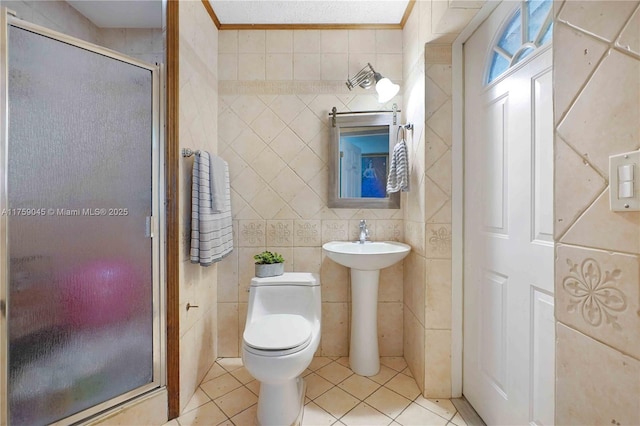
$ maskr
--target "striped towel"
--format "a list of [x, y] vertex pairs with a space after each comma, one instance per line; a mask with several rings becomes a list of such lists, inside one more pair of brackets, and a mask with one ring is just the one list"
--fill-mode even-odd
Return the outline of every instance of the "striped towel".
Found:
[[200, 155], [195, 157], [192, 175], [192, 207], [190, 259], [192, 263], [198, 263], [203, 266], [208, 266], [221, 260], [233, 250], [232, 225], [232, 220], [230, 196], [230, 185], [228, 165], [224, 160], [220, 163], [216, 161], [215, 164], [220, 164], [224, 166], [224, 202], [222, 211], [217, 213], [212, 207], [210, 174], [221, 175], [210, 170], [211, 159], [208, 152], [202, 151]]
[[386, 188], [387, 193], [391, 193], [400, 191], [407, 192], [409, 191], [409, 170], [406, 140], [403, 138], [395, 145], [392, 156]]

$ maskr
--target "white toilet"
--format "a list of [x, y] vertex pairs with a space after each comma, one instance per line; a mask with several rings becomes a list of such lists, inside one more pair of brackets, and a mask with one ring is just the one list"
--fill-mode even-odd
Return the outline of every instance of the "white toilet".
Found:
[[296, 272], [265, 278], [253, 278], [250, 285], [247, 316], [243, 338], [242, 358], [244, 366], [252, 376], [260, 382], [260, 389], [257, 414], [258, 424], [262, 426], [285, 426], [299, 424], [301, 420], [305, 388], [304, 382], [300, 375], [310, 364], [319, 345], [321, 325], [321, 297], [319, 277], [315, 274]]

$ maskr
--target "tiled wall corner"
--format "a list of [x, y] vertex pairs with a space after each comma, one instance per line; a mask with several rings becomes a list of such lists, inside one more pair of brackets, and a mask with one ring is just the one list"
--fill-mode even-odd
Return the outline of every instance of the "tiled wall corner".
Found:
[[[218, 288], [218, 264], [206, 268], [190, 263], [188, 255], [190, 240], [190, 214], [192, 158], [184, 158], [179, 162], [180, 198], [180, 227], [183, 238], [181, 245], [183, 260], [180, 266], [180, 304], [181, 308], [180, 359], [180, 408], [184, 408], [218, 355], [218, 293], [222, 296], [227, 304], [235, 303], [234, 289], [226, 283]], [[179, 80], [180, 94], [180, 148], [186, 148], [206, 150], [214, 154], [218, 152], [217, 135], [218, 102], [217, 81], [218, 64], [217, 49], [211, 49], [211, 45], [217, 46], [218, 32], [201, 2], [180, 2], [179, 17], [180, 21], [179, 48], [180, 73]], [[237, 257], [233, 254], [229, 259], [230, 263], [237, 262]], [[186, 303], [199, 306], [187, 311]], [[237, 280], [237, 274], [231, 273], [232, 280]]]
[[[405, 323], [412, 323], [412, 333], [419, 332], [423, 343], [421, 351], [416, 350], [414, 343], [405, 339], [404, 346], [405, 358], [424, 395], [428, 397], [451, 397], [451, 391], [451, 260], [451, 177], [452, 111], [451, 106], [452, 86], [451, 45], [438, 42], [421, 44], [409, 39], [415, 25], [408, 21], [405, 31], [405, 55], [417, 58], [410, 70], [405, 70], [405, 80], [409, 82], [405, 90], [405, 109], [416, 114], [414, 121], [416, 126], [411, 142], [411, 182], [414, 186], [406, 198], [405, 221], [405, 235], [414, 250], [404, 265], [404, 291]], [[406, 95], [417, 89], [425, 96], [421, 97]], [[420, 356], [408, 355], [420, 352]], [[417, 54], [407, 50], [416, 49]]]
[[608, 156], [640, 149], [640, 132], [637, 122], [640, 111], [640, 54], [638, 34], [640, 30], [640, 2], [566, 1], [558, 8], [554, 29], [554, 99], [556, 126], [555, 149], [555, 237], [557, 245], [555, 288], [557, 330], [556, 343], [556, 424], [640, 424], [640, 411], [637, 401], [640, 390], [640, 348], [637, 337], [640, 332], [639, 306], [640, 270], [638, 259], [640, 252], [640, 215], [636, 212], [613, 212], [609, 210]]
[[[232, 305], [238, 302], [237, 325], [228, 332], [220, 330], [219, 353], [223, 356], [240, 356], [239, 345], [246, 315], [247, 289], [253, 273], [252, 255], [265, 249], [284, 254], [286, 261], [284, 270], [317, 272], [321, 275], [323, 307], [323, 331], [320, 353], [327, 356], [348, 356], [350, 309], [350, 282], [348, 269], [333, 262], [321, 252], [324, 241], [357, 239], [359, 219], [366, 219], [373, 239], [404, 241], [403, 210], [329, 209], [326, 205], [328, 186], [329, 136], [328, 115], [334, 105], [341, 111], [382, 108], [371, 91], [345, 89], [344, 80], [370, 62], [382, 73], [400, 83], [402, 79], [402, 32], [398, 30], [223, 30], [219, 36], [219, 152], [230, 164], [234, 223], [238, 236], [237, 255], [220, 262], [218, 296], [225, 323], [235, 316]], [[381, 352], [402, 356], [402, 292], [403, 272], [400, 264], [382, 271], [379, 311], [384, 313], [385, 322], [380, 335]], [[390, 110], [393, 103], [402, 104], [399, 96], [382, 107]]]

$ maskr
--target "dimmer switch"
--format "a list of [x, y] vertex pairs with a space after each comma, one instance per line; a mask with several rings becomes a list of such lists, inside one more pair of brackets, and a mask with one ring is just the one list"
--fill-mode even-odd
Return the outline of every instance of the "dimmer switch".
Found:
[[640, 151], [635, 151], [609, 157], [610, 205], [612, 211], [640, 211], [640, 194], [638, 190], [640, 187], [640, 174], [637, 169], [640, 164]]

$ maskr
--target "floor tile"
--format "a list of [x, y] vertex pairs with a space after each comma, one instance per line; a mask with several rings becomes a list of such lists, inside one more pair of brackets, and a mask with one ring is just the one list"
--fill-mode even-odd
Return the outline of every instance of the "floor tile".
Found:
[[241, 386], [241, 383], [228, 373], [225, 374], [207, 382], [202, 384], [200, 387], [211, 399], [215, 399], [230, 392], [231, 391]]
[[254, 378], [244, 367], [242, 367], [237, 369], [230, 372], [231, 375], [243, 384], [245, 384], [255, 379]]
[[446, 419], [451, 420], [454, 416], [456, 414], [457, 410], [451, 401], [447, 399], [426, 399], [420, 395], [413, 401], [416, 403]]
[[210, 369], [205, 376], [205, 377], [202, 381], [202, 383], [204, 383], [215, 378], [227, 373], [228, 372], [224, 369], [216, 362]]
[[[315, 357], [305, 377], [307, 387], [302, 425], [368, 426], [385, 425], [405, 426], [418, 425], [422, 426], [450, 424], [456, 426], [467, 426], [449, 399], [426, 399], [422, 397], [403, 359], [398, 357], [386, 357], [382, 359], [380, 372], [376, 376], [366, 377], [354, 374], [348, 367], [348, 357]], [[199, 425], [236, 426], [255, 426], [260, 383], [252, 378], [241, 362], [241, 358], [220, 358], [212, 367], [179, 418], [162, 426], [195, 426]]]
[[180, 426], [205, 426], [216, 425], [221, 422], [225, 421], [228, 417], [212, 402], [210, 402], [182, 415], [177, 419]]
[[354, 374], [339, 384], [338, 387], [346, 391], [357, 398], [361, 400], [365, 399], [379, 388], [381, 385], [373, 381], [366, 377], [361, 376]]
[[407, 376], [403, 374], [398, 374], [389, 381], [384, 386], [390, 389], [411, 400], [414, 400], [419, 394], [420, 396], [420, 391], [416, 384], [414, 379]]
[[340, 419], [345, 425], [352, 426], [384, 426], [389, 425], [393, 420], [367, 404], [363, 402], [357, 406]]
[[334, 387], [314, 400], [315, 403], [337, 419], [341, 417], [361, 402], [361, 401], [342, 390], [337, 387]]
[[445, 426], [448, 422], [448, 420], [441, 417], [429, 410], [415, 403], [411, 403], [395, 420], [403, 426]]
[[341, 382], [350, 376], [354, 374], [352, 370], [342, 365], [335, 362], [329, 364], [315, 371], [317, 374], [326, 379], [335, 385]]
[[394, 419], [412, 402], [410, 400], [384, 387], [382, 387], [365, 400], [365, 402], [377, 410]]
[[328, 413], [320, 407], [313, 402], [309, 402], [304, 408], [302, 423], [303, 426], [321, 426], [325, 425], [328, 426], [333, 424], [337, 419]]
[[241, 358], [221, 358], [218, 360], [218, 364], [227, 371], [230, 372], [242, 367], [243, 367], [242, 360]]
[[315, 371], [319, 369], [332, 362], [331, 358], [325, 357], [314, 357], [308, 368], [309, 369], [313, 371]]
[[239, 413], [231, 418], [232, 423], [237, 426], [257, 426], [257, 404], [255, 404], [250, 407]]
[[349, 358], [350, 357], [340, 357], [335, 361], [338, 363], [348, 368], [350, 367]]
[[457, 426], [467, 426], [467, 424], [464, 420], [460, 414], [461, 413], [456, 413], [456, 414], [451, 421], [453, 423]]
[[396, 371], [400, 372], [406, 368], [407, 364], [403, 357], [380, 357], [380, 363]]
[[245, 385], [248, 389], [252, 391], [256, 396], [259, 396], [260, 384], [260, 382], [256, 380], [253, 380]]
[[380, 384], [384, 384], [392, 378], [398, 373], [394, 370], [390, 368], [383, 365], [381, 365], [380, 370], [378, 374], [374, 376], [371, 376], [368, 378]]
[[406, 369], [405, 367], [405, 369], [401, 371], [401, 373], [413, 378], [413, 375], [410, 369], [409, 368], [408, 366]]
[[334, 386], [330, 382], [318, 375], [314, 373], [309, 375], [304, 378], [307, 386], [306, 391], [306, 396], [313, 400]]
[[245, 387], [241, 387], [214, 400], [216, 404], [229, 418], [234, 416], [253, 405], [257, 403], [258, 399], [250, 390]]
[[161, 426], [180, 426], [180, 425], [176, 419], [173, 419], [164, 424]]
[[198, 388], [190, 400], [184, 408], [183, 413], [186, 413], [211, 401], [211, 398], [200, 388]]

